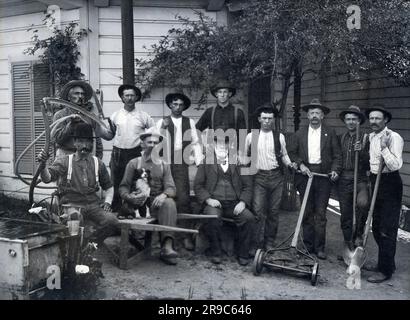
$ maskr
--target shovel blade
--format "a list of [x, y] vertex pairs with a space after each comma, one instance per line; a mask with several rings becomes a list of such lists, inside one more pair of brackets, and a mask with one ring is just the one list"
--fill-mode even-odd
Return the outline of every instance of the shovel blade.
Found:
[[344, 248], [343, 255], [343, 260], [346, 265], [349, 266], [354, 255], [355, 251], [351, 251], [348, 247], [349, 246], [345, 246]]
[[349, 265], [349, 267], [352, 266], [356, 266], [360, 269], [363, 265], [366, 259], [367, 255], [365, 250], [364, 247], [359, 246], [359, 247], [356, 248], [351, 259], [351, 261]]

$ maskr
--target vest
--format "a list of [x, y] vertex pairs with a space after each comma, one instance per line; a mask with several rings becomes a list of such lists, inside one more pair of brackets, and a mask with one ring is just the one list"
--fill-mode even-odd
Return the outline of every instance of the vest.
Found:
[[[168, 129], [171, 139], [171, 161], [173, 164], [174, 160], [174, 155], [175, 135], [175, 131], [176, 129], [170, 115], [167, 118], [169, 122]], [[190, 119], [188, 117], [182, 116], [182, 140], [186, 131], [191, 129], [190, 123]], [[182, 150], [184, 150], [187, 146], [191, 144], [191, 141], [184, 141], [183, 139], [182, 144]]]
[[217, 166], [218, 175], [218, 179], [214, 189], [212, 193], [212, 197], [218, 200], [232, 200], [230, 201], [237, 200], [237, 197], [238, 198], [232, 184], [232, 178], [231, 171], [229, 167], [228, 168], [227, 172], [224, 172], [220, 165]]
[[[274, 147], [275, 157], [278, 164], [279, 168], [282, 173], [284, 172], [283, 167], [281, 147], [280, 140], [280, 132], [279, 132], [272, 130], [273, 137], [274, 143]], [[253, 145], [258, 146], [259, 136], [259, 130], [257, 134], [255, 134], [252, 130], [252, 134], [251, 145], [252, 146]], [[247, 150], [247, 156], [250, 157], [251, 155], [251, 147]], [[257, 148], [254, 149], [257, 150]]]

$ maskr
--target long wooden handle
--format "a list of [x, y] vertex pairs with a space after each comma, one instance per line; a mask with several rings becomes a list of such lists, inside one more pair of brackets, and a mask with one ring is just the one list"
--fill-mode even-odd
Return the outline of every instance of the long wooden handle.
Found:
[[[358, 173], [359, 155], [359, 151], [355, 151], [354, 166], [354, 180], [353, 201], [353, 217], [352, 222], [353, 226], [352, 231], [352, 241], [355, 232], [356, 224], [356, 213], [357, 193]], [[360, 123], [358, 122], [356, 126], [356, 143], [361, 141], [360, 140]]]
[[363, 243], [363, 247], [366, 245], [368, 234], [370, 230], [370, 226], [372, 221], [372, 218], [378, 191], [379, 186], [383, 168], [384, 164], [383, 158], [381, 156], [378, 171], [374, 187], [371, 203], [366, 223], [366, 227], [365, 229]]
[[308, 180], [300, 211], [294, 235], [293, 236], [291, 245], [292, 247], [296, 247], [303, 219], [305, 210], [311, 187], [313, 179], [313, 176], [308, 178]]

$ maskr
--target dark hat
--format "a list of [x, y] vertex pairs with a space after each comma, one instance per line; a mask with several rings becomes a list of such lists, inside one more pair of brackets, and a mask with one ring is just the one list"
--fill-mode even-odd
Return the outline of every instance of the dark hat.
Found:
[[339, 114], [339, 118], [343, 121], [345, 120], [344, 118], [346, 114], [353, 114], [357, 115], [360, 119], [360, 124], [362, 124], [365, 122], [366, 118], [364, 114], [360, 111], [360, 108], [354, 105], [350, 105], [349, 108], [343, 111]]
[[369, 118], [369, 116], [370, 112], [374, 111], [378, 111], [382, 112], [387, 119], [387, 123], [391, 121], [392, 117], [392, 114], [388, 111], [385, 109], [384, 105], [380, 104], [376, 104], [371, 107], [365, 110], [366, 117]]
[[309, 104], [302, 106], [302, 111], [303, 109], [306, 113], [309, 109], [315, 108], [318, 108], [322, 110], [325, 113], [323, 114], [328, 114], [330, 111], [331, 110], [327, 107], [321, 104], [319, 99], [315, 98], [316, 99], [312, 99], [312, 100]]
[[164, 137], [158, 129], [154, 126], [147, 129], [141, 134], [140, 135], [140, 139], [143, 140], [147, 137], [152, 136], [158, 136], [161, 141]]
[[259, 117], [262, 112], [269, 113], [273, 113], [275, 117], [279, 114], [278, 110], [272, 106], [270, 102], [266, 102], [257, 108], [253, 114], [255, 117]]
[[165, 100], [166, 104], [170, 109], [170, 105], [174, 99], [180, 99], [184, 101], [184, 110], [188, 109], [190, 107], [191, 103], [190, 99], [184, 94], [181, 92], [173, 92], [175, 93], [170, 93], [166, 95]]
[[140, 101], [142, 96], [141, 90], [135, 86], [133, 85], [128, 84], [124, 84], [120, 86], [119, 86], [118, 90], [118, 94], [122, 99], [122, 95], [124, 90], [133, 89], [135, 92], [137, 96], [137, 98], [136, 102]]
[[85, 97], [86, 101], [90, 100], [93, 94], [93, 90], [89, 83], [86, 82], [82, 80], [72, 80], [63, 86], [60, 93], [60, 98], [68, 101], [68, 94], [70, 90], [71, 89], [78, 86], [83, 88], [85, 93]]
[[72, 135], [72, 137], [77, 138], [84, 138], [91, 139], [95, 138], [93, 134], [93, 128], [89, 124], [84, 122], [80, 122], [74, 127], [74, 131]]
[[229, 89], [231, 92], [233, 97], [236, 93], [236, 89], [231, 83], [226, 80], [219, 80], [216, 85], [211, 88], [211, 93], [215, 98], [216, 96], [216, 91], [223, 88]]

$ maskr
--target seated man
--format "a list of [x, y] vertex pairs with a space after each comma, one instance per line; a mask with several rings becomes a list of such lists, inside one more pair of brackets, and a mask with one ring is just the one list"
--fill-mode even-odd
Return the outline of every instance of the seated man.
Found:
[[[47, 153], [44, 149], [39, 153], [38, 158], [42, 163], [43, 168], [40, 175], [43, 182], [48, 183], [56, 181], [61, 198], [59, 203], [81, 208], [81, 213], [85, 222], [89, 220], [95, 223], [97, 227], [95, 232], [91, 235], [90, 240], [101, 244], [106, 238], [120, 233], [119, 222], [115, 215], [111, 211], [111, 204], [113, 192], [112, 184], [107, 170], [103, 162], [96, 157], [91, 155], [93, 148], [93, 129], [89, 124], [83, 123], [79, 123], [76, 127], [72, 136], [76, 152], [71, 155], [64, 155], [57, 157], [51, 166], [46, 166], [46, 161], [48, 157]], [[106, 195], [103, 207], [101, 205], [101, 200], [98, 194], [100, 187], [104, 190]], [[130, 237], [130, 242], [134, 244], [136, 239]]]
[[[173, 199], [176, 194], [176, 188], [171, 173], [170, 166], [164, 163], [163, 160], [158, 159], [152, 154], [154, 148], [160, 141], [163, 137], [156, 128], [152, 127], [140, 135], [142, 152], [142, 156], [133, 159], [127, 164], [124, 175], [119, 188], [119, 193], [125, 204], [127, 202], [133, 206], [141, 206], [145, 200], [145, 197], [140, 197], [132, 191], [132, 187], [135, 181], [136, 171], [142, 168], [150, 172], [151, 179], [150, 190], [150, 214], [158, 219], [159, 225], [176, 226], [177, 216], [177, 212], [176, 205]], [[177, 263], [177, 252], [173, 250], [174, 236], [172, 232], [161, 232], [161, 246], [160, 259], [167, 264], [174, 265]], [[159, 158], [159, 152], [155, 153]]]
[[[249, 248], [255, 221], [255, 217], [249, 209], [252, 203], [252, 177], [248, 175], [241, 175], [241, 168], [235, 164], [228, 163], [229, 140], [222, 142], [217, 142], [214, 149], [216, 160], [213, 164], [208, 164], [208, 158], [205, 164], [201, 164], [198, 169], [195, 179], [194, 186], [196, 196], [203, 209], [204, 214], [212, 215], [216, 214], [220, 217], [232, 219], [239, 229], [239, 234], [240, 242], [238, 250], [238, 261], [240, 265], [247, 265], [249, 262]], [[221, 250], [220, 237], [222, 220], [218, 219], [213, 219], [206, 223], [203, 227], [210, 243], [210, 247], [211, 261], [216, 264], [221, 263]]]

